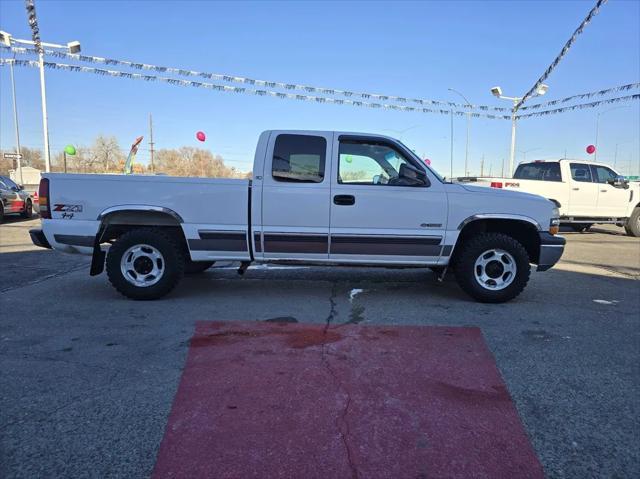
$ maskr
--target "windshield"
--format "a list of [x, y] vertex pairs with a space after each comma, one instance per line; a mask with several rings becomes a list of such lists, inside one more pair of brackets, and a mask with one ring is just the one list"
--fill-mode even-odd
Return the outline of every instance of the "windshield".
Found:
[[562, 182], [560, 164], [557, 162], [535, 162], [533, 163], [520, 164], [517, 168], [513, 176], [514, 179], [532, 180], [551, 181]]

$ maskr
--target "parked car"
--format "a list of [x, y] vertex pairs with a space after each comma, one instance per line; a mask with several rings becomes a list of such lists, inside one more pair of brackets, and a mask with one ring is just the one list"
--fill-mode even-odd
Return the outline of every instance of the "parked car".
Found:
[[554, 201], [559, 206], [561, 223], [570, 225], [575, 231], [583, 231], [594, 224], [615, 224], [624, 227], [628, 235], [640, 237], [640, 182], [630, 182], [609, 166], [601, 163], [579, 160], [562, 159], [538, 161], [522, 163], [518, 166], [512, 178], [459, 178], [458, 181], [469, 182], [479, 185], [538, 194]]
[[2, 222], [5, 215], [18, 214], [25, 218], [30, 218], [33, 213], [33, 200], [29, 193], [24, 190], [22, 186], [17, 184], [9, 178], [5, 176], [0, 176], [0, 222]]
[[[118, 291], [132, 299], [156, 299], [170, 292], [186, 272], [203, 271], [219, 259], [241, 261], [240, 273], [252, 262], [408, 267], [430, 267], [443, 276], [451, 265], [461, 289], [480, 302], [502, 302], [512, 299], [523, 290], [530, 276], [530, 262], [541, 272], [551, 268], [563, 254], [565, 239], [557, 236], [559, 211], [553, 203], [537, 195], [448, 183], [403, 144], [386, 136], [333, 132], [291, 131], [266, 131], [260, 136], [254, 157], [253, 180], [144, 176], [45, 174], [39, 192], [42, 229], [31, 230], [33, 244], [62, 251], [92, 255], [90, 275], [102, 273], [105, 262], [109, 280]], [[102, 250], [104, 243], [111, 243], [107, 251]]]

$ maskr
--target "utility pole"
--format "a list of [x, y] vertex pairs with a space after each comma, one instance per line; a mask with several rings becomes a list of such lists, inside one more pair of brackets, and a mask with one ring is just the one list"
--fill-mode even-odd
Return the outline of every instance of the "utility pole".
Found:
[[150, 112], [149, 117], [150, 139], [149, 143], [150, 147], [150, 155], [151, 169], [152, 173], [155, 173], [154, 160], [154, 150], [153, 133], [153, 129], [152, 116]]
[[483, 177], [484, 175], [484, 158], [485, 158], [483, 153], [481, 160], [480, 169], [480, 176]]

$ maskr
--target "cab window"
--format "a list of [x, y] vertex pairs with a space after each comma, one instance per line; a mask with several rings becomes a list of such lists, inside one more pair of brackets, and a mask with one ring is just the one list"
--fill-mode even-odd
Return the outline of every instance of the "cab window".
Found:
[[323, 181], [325, 172], [326, 150], [327, 144], [325, 138], [317, 136], [282, 134], [277, 137], [275, 142], [272, 165], [272, 176], [276, 181], [291, 182], [319, 183]]
[[560, 164], [557, 162], [540, 162], [538, 163], [528, 163], [519, 165], [514, 174], [514, 179], [532, 180], [551, 181], [555, 181], [559, 182], [562, 181], [561, 175]]
[[413, 166], [411, 162], [397, 150], [388, 145], [374, 142], [342, 140], [339, 147], [339, 157], [338, 180], [339, 184], [363, 185], [415, 186], [413, 184], [408, 184], [400, 175], [401, 168], [405, 165]]
[[585, 164], [575, 163], [571, 163], [570, 166], [571, 176], [574, 181], [581, 182], [592, 182], [592, 178], [590, 170], [589, 165]]

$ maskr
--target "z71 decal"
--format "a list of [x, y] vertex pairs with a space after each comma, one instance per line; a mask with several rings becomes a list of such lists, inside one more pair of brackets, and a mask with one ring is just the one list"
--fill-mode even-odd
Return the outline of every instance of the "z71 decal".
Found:
[[55, 204], [53, 211], [56, 212], [62, 212], [62, 219], [72, 219], [75, 213], [84, 211], [82, 205], [64, 204]]

